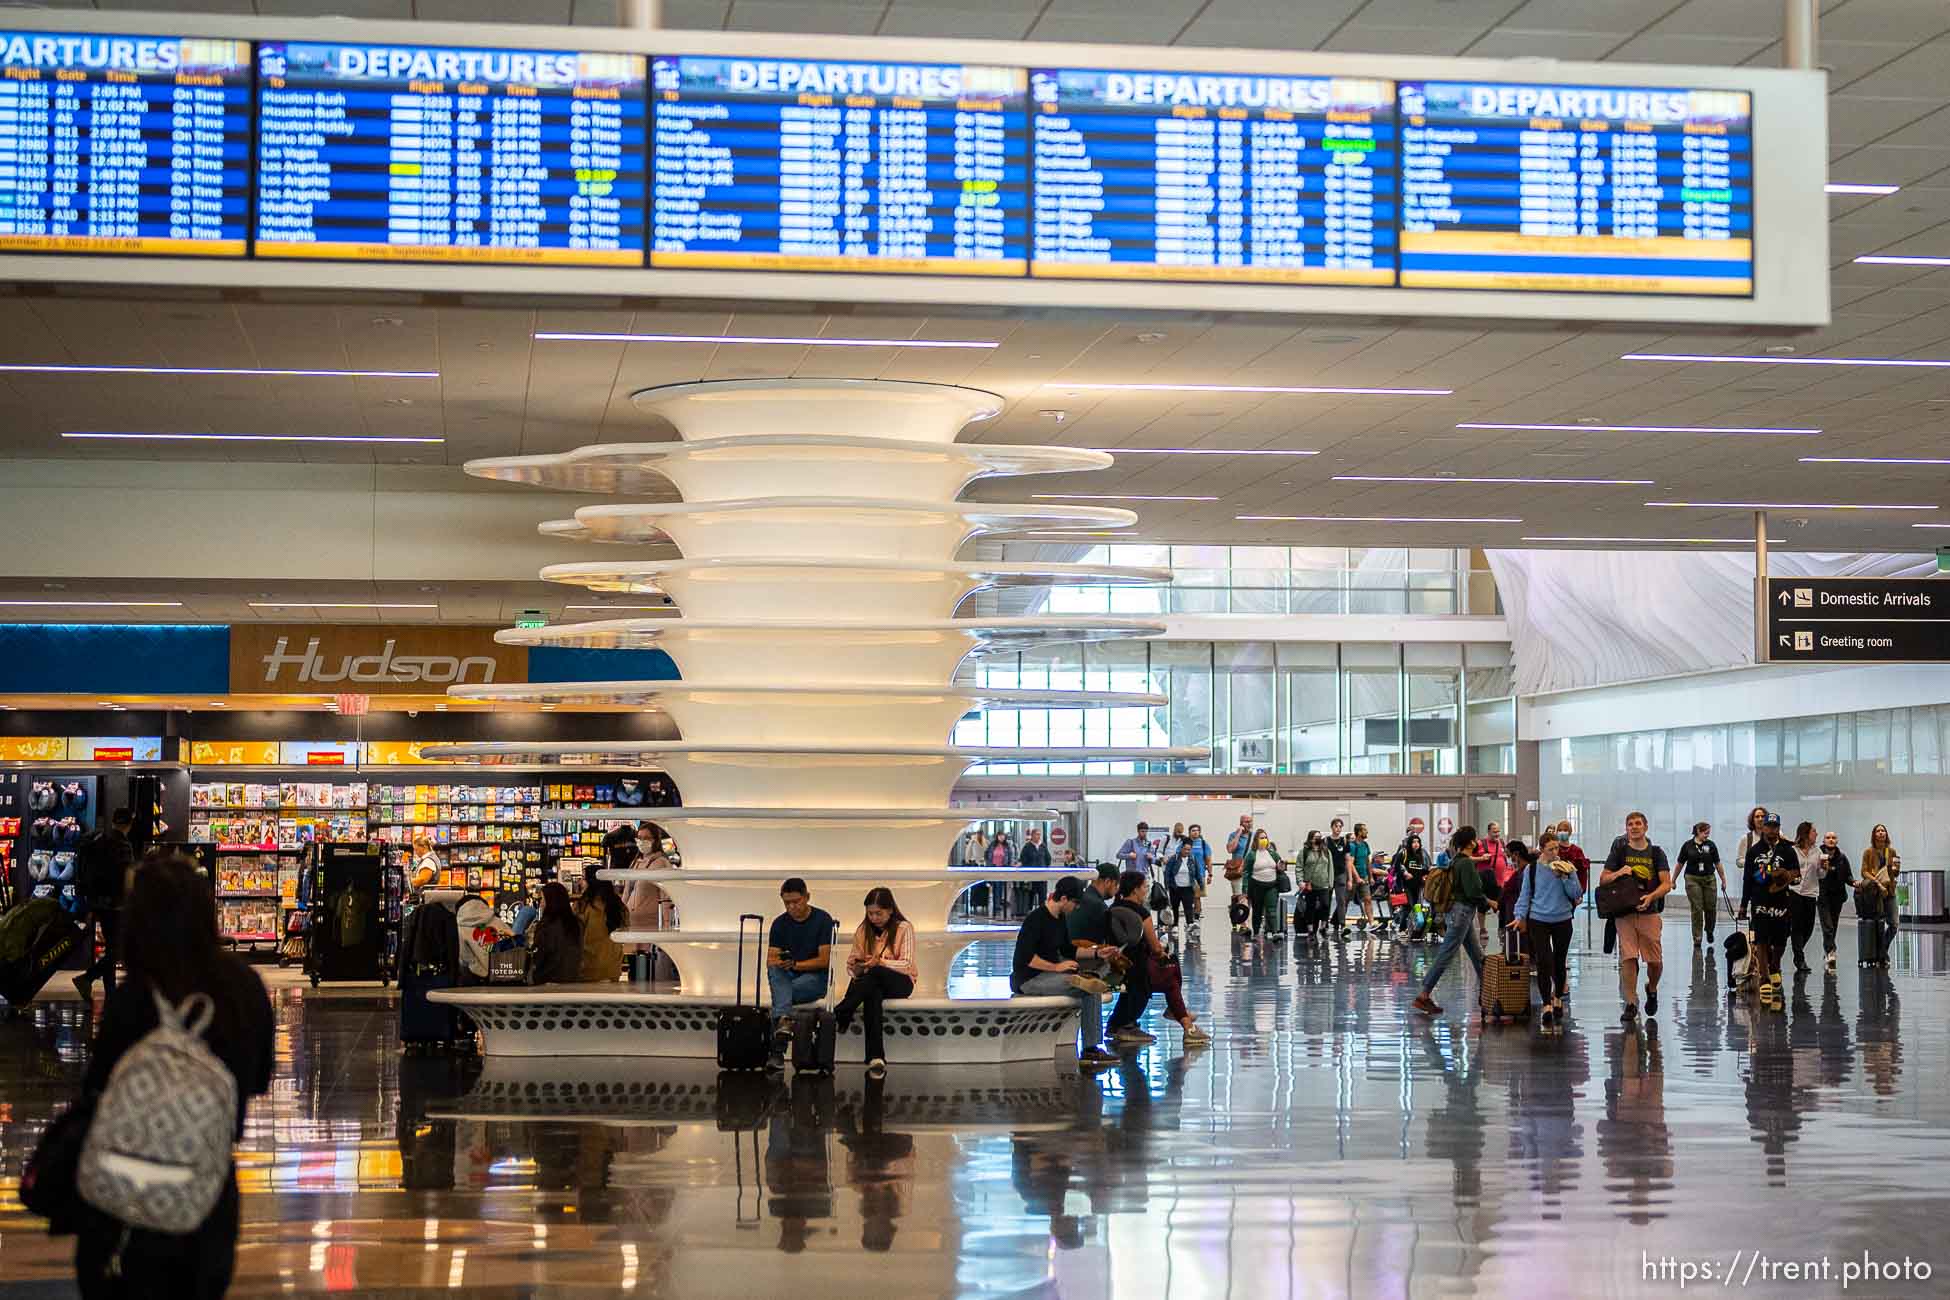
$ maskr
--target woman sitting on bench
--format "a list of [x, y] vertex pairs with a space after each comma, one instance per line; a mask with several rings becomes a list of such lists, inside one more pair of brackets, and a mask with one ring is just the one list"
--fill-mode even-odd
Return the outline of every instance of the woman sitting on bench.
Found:
[[886, 1067], [883, 1031], [884, 1001], [905, 999], [912, 995], [916, 973], [914, 927], [901, 913], [889, 888], [877, 887], [869, 891], [864, 900], [865, 918], [854, 934], [847, 962], [850, 984], [834, 1012], [837, 1031], [847, 1033], [854, 1014], [864, 1006], [864, 1023], [869, 1074], [883, 1075]]

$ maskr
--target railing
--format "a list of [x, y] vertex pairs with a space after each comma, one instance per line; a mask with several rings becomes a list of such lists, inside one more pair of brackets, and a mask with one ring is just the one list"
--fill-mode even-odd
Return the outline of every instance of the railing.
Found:
[[972, 612], [987, 613], [1040, 611], [1055, 614], [1119, 614], [1498, 615], [1503, 612], [1493, 577], [1488, 570], [1441, 570], [1296, 569], [1290, 570], [1178, 571], [1172, 586], [1159, 588], [1104, 586], [1063, 587], [1033, 594], [984, 593]]

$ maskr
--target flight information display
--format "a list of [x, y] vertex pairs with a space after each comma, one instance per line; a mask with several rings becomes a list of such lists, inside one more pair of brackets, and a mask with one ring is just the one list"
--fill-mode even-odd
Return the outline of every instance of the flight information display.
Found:
[[654, 267], [1021, 275], [1027, 267], [1028, 146], [1023, 97], [1025, 70], [983, 66], [837, 62], [718, 57], [659, 57], [653, 62], [653, 196], [650, 264]]
[[1405, 81], [1399, 88], [1402, 146], [1401, 286], [1418, 287], [1750, 296], [1753, 291], [1753, 167], [1750, 95], [1742, 91]]
[[1034, 153], [1032, 274], [1041, 277], [1223, 281], [1293, 284], [1391, 285], [1395, 282], [1396, 186], [1394, 83], [1376, 79], [1039, 69], [1031, 72]]
[[250, 45], [236, 40], [5, 31], [0, 40], [0, 251], [241, 256], [247, 251], [250, 175]]
[[305, 257], [641, 267], [645, 224], [645, 57], [634, 54], [263, 41], [259, 46], [256, 254], [261, 257]]

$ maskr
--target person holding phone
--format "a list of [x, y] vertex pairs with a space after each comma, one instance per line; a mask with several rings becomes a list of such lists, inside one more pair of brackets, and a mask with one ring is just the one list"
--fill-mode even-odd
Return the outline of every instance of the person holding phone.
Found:
[[1830, 831], [1823, 835], [1820, 851], [1823, 862], [1819, 902], [1819, 917], [1822, 929], [1826, 967], [1829, 972], [1835, 971], [1837, 957], [1836, 936], [1842, 909], [1848, 897], [1854, 878], [1851, 864], [1847, 856], [1839, 847], [1837, 833]]

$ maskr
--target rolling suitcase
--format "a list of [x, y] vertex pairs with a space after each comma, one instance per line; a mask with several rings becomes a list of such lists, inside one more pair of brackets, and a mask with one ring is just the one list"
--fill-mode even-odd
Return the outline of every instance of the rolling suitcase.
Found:
[[1527, 959], [1518, 952], [1514, 932], [1504, 930], [1504, 952], [1485, 957], [1479, 993], [1480, 1006], [1486, 1020], [1497, 1022], [1507, 1019], [1527, 1018], [1530, 1010], [1530, 967]]
[[735, 1004], [717, 1012], [717, 1061], [720, 1069], [727, 1071], [763, 1071], [767, 1064], [771, 1023], [766, 1010], [759, 1003], [755, 970], [753, 1002], [745, 1005], [742, 991], [745, 960], [745, 923], [750, 920], [760, 926], [760, 946], [763, 947], [763, 917], [753, 914], [744, 914], [739, 917], [738, 961], [735, 988]]
[[455, 1014], [449, 1006], [428, 1002], [427, 994], [432, 991], [454, 987], [455, 979], [449, 974], [402, 971], [398, 978], [400, 1015], [399, 1036], [401, 1044], [410, 1050], [425, 1050], [450, 1044], [461, 1037]]
[[1866, 965], [1885, 965], [1888, 959], [1883, 920], [1879, 917], [1871, 917], [1858, 920], [1859, 963]]
[[794, 1013], [793, 1054], [793, 1067], [796, 1074], [830, 1075], [835, 1072], [837, 1032], [835, 1017], [829, 1009], [819, 1006]]
[[0, 969], [0, 1000], [4, 1000], [10, 1012], [16, 1012], [25, 1007], [91, 932], [55, 907], [36, 927], [17, 958]]

